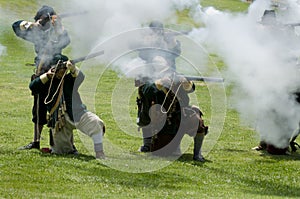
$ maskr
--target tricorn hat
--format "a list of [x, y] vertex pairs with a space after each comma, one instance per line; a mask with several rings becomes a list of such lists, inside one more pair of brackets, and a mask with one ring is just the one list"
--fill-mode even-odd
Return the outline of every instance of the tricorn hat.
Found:
[[276, 15], [275, 10], [265, 10], [263, 15], [261, 19], [261, 23], [268, 24], [276, 23]]
[[39, 9], [36, 14], [34, 18], [35, 22], [36, 21], [42, 18], [42, 17], [53, 16], [51, 15], [56, 15], [56, 13], [53, 8], [49, 6], [43, 5], [42, 8]]
[[164, 26], [162, 22], [155, 20], [153, 21], [151, 21], [149, 25], [150, 28], [157, 33], [163, 35], [164, 30]]
[[67, 61], [68, 61], [68, 57], [64, 55], [60, 54], [56, 54], [58, 55], [55, 55], [51, 61], [51, 64], [52, 66], [55, 65], [60, 61], [64, 62]]

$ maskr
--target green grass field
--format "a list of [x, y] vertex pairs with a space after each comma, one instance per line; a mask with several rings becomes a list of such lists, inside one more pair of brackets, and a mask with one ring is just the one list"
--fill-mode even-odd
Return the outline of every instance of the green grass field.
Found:
[[[0, 44], [6, 47], [0, 58], [0, 113], [1, 117], [0, 128], [0, 198], [296, 198], [300, 198], [299, 151], [289, 156], [277, 156], [251, 150], [258, 142], [258, 135], [253, 129], [244, 126], [240, 123], [238, 113], [230, 108], [230, 102], [227, 101], [226, 115], [223, 129], [219, 137], [214, 137], [214, 128], [210, 133], [208, 139], [204, 141], [204, 155], [207, 160], [204, 164], [192, 161], [192, 146], [189, 147], [182, 157], [175, 161], [156, 159], [149, 159], [145, 154], [139, 154], [137, 150], [141, 144], [141, 138], [123, 133], [113, 117], [111, 105], [113, 87], [118, 78], [114, 71], [106, 70], [103, 74], [101, 81], [97, 87], [96, 98], [95, 111], [106, 122], [107, 130], [104, 140], [105, 148], [108, 152], [106, 160], [100, 161], [95, 159], [83, 142], [84, 138], [75, 131], [75, 143], [81, 155], [76, 156], [70, 155], [64, 156], [45, 154], [37, 150], [21, 151], [17, 148], [30, 142], [33, 138], [31, 116], [31, 109], [33, 100], [28, 87], [33, 68], [23, 65], [27, 63], [31, 63], [35, 55], [31, 44], [16, 37], [11, 28], [11, 24], [15, 21], [22, 18], [31, 18], [39, 7], [44, 4], [52, 5], [51, 1], [40, 2], [32, 0], [26, 1], [22, 0], [8, 1], [0, 0]], [[245, 12], [249, 4], [237, 0], [202, 0], [202, 4], [206, 6], [212, 5], [219, 9], [236, 12]], [[205, 84], [197, 83], [197, 89], [196, 94], [205, 115], [204, 118], [210, 126], [213, 113], [211, 109], [210, 92]], [[42, 147], [47, 147], [49, 142], [47, 128], [43, 129]], [[133, 95], [130, 106], [130, 115], [133, 121], [136, 113]], [[111, 146], [118, 146], [125, 150], [112, 153]], [[191, 21], [185, 13], [179, 13], [182, 21]], [[143, 167], [147, 168], [148, 173], [138, 169]], [[67, 47], [66, 52], [71, 52], [72, 48]], [[230, 94], [230, 88], [226, 88], [226, 93]], [[218, 91], [219, 86], [210, 88]], [[132, 81], [124, 82], [130, 85]]]

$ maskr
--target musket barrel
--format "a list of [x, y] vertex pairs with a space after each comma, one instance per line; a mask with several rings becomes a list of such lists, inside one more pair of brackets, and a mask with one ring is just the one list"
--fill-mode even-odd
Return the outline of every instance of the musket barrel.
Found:
[[73, 63], [74, 64], [75, 64], [79, 62], [81, 62], [85, 60], [93, 58], [104, 54], [104, 50], [97, 52], [89, 54], [90, 55], [84, 56], [70, 61]]
[[190, 76], [184, 75], [185, 78], [190, 81], [197, 81], [212, 82], [224, 82], [224, 79], [222, 78], [212, 77], [208, 77], [194, 76]]
[[300, 23], [291, 23], [287, 24], [283, 24], [286, 26], [290, 26], [295, 27], [296, 26], [300, 26]]
[[89, 12], [87, 11], [80, 11], [82, 12], [78, 12], [66, 13], [59, 14], [57, 15], [61, 18], [64, 18], [74, 16], [87, 14]]

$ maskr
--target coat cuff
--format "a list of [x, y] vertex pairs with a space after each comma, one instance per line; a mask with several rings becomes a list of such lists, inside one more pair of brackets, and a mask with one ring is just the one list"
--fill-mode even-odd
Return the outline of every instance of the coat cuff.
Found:
[[34, 23], [26, 21], [22, 21], [20, 24], [20, 28], [21, 30], [25, 30], [29, 29], [32, 25]]
[[158, 90], [162, 90], [163, 86], [161, 80], [156, 80], [155, 83], [155, 85]]
[[42, 83], [44, 84], [49, 80], [46, 73], [45, 73], [41, 75], [40, 78]]
[[79, 68], [75, 67], [76, 68], [72, 71], [70, 71], [70, 72], [72, 76], [73, 77], [77, 77], [79, 73]]
[[183, 81], [182, 86], [185, 91], [191, 91], [193, 88], [193, 83], [188, 81], [189, 82], [184, 82]]

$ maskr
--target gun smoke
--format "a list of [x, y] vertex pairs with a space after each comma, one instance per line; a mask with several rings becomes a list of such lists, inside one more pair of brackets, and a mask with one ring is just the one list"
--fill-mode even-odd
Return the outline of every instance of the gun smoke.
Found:
[[[127, 72], [129, 66], [125, 64], [137, 56], [130, 52], [131, 50], [145, 47], [145, 45], [141, 44], [142, 38], [145, 33], [141, 28], [148, 27], [151, 20], [157, 20], [171, 24], [177, 24], [177, 17], [176, 12], [192, 7], [198, 4], [198, 0], [163, 0], [165, 1], [155, 0], [151, 1], [145, 0], [136, 1], [128, 0], [120, 1], [114, 0], [100, 1], [92, 0], [88, 3], [78, 0], [73, 0], [71, 1], [67, 1], [61, 4], [63, 10], [78, 10], [78, 8], [87, 11], [87, 14], [81, 16], [77, 16], [72, 19], [71, 17], [64, 19], [64, 24], [68, 23], [67, 28], [73, 33], [72, 45], [76, 51], [73, 56], [77, 57], [88, 52], [92, 49], [98, 48], [105, 49], [105, 54], [98, 59], [104, 62], [109, 62], [119, 57], [116, 57], [127, 53], [129, 55], [123, 55], [119, 62], [114, 64], [115, 70], [119, 70], [122, 73]], [[140, 59], [135, 61], [143, 64]], [[137, 74], [130, 74], [131, 76], [135, 76]], [[130, 71], [134, 72], [131, 68]]]
[[[194, 30], [190, 36], [204, 46], [208, 47], [210, 52], [215, 53], [223, 59], [226, 66], [224, 70], [225, 78], [228, 83], [234, 84], [230, 100], [233, 107], [237, 109], [243, 122], [255, 128], [262, 139], [280, 148], [287, 146], [289, 139], [297, 127], [300, 120], [300, 107], [295, 101], [293, 94], [298, 88], [299, 83], [297, 62], [298, 48], [295, 44], [299, 43], [298, 38], [279, 29], [271, 30], [260, 23], [264, 10], [271, 9], [272, 1], [258, 0], [250, 5], [247, 13], [239, 13], [233, 14], [217, 10], [213, 7], [203, 8], [198, 1], [169, 0], [163, 1], [156, 0], [152, 1], [89, 1], [88, 5], [79, 0], [66, 2], [66, 7], [74, 6], [74, 10], [81, 8], [90, 12], [78, 20], [69, 20], [70, 26], [80, 39], [74, 44], [76, 49], [84, 49], [83, 42], [89, 51], [100, 43], [106, 43], [102, 46], [105, 51], [105, 60], [113, 60], [115, 55], [130, 50], [131, 44], [141, 36], [129, 31], [145, 26], [154, 19], [176, 23], [175, 10], [183, 10], [190, 7], [191, 14], [196, 22], [203, 22], [205, 26]], [[294, 0], [288, 0], [277, 14], [277, 22], [282, 23], [292, 23], [300, 21], [299, 5]], [[144, 64], [140, 60], [136, 59], [129, 65], [118, 63], [119, 69], [123, 72], [130, 71], [132, 76], [139, 75], [134, 73], [134, 66], [138, 67]], [[128, 63], [129, 58], [125, 58], [124, 63]]]
[[[209, 47], [211, 52], [215, 52], [223, 59], [226, 66], [224, 70], [225, 78], [229, 83], [234, 83], [230, 101], [233, 107], [237, 109], [244, 123], [250, 125], [258, 131], [262, 139], [279, 148], [284, 148], [288, 146], [288, 142], [293, 133], [298, 127], [300, 119], [300, 105], [296, 103], [294, 93], [300, 87], [299, 76], [299, 64], [297, 67], [297, 59], [299, 55], [299, 39], [294, 32], [289, 32], [288, 28], [283, 26], [276, 28], [271, 28], [259, 23], [264, 11], [271, 9], [271, 1], [256, 0], [249, 8], [247, 13], [233, 14], [219, 11], [213, 8], [204, 9], [199, 6], [198, 12], [193, 15], [205, 23], [205, 27], [197, 29], [191, 34], [195, 39]], [[278, 9], [277, 21], [281, 23], [289, 23], [291, 14], [299, 20], [300, 9], [294, 9], [295, 4], [294, 1], [289, 1], [282, 10]]]
[[[58, 2], [59, 6], [52, 5], [58, 13], [64, 11], [88, 11], [86, 15], [63, 18], [63, 23], [71, 34], [72, 57], [84, 56], [101, 43], [101, 50], [105, 50], [105, 56], [101, 57], [107, 61], [115, 59], [115, 55], [131, 50], [132, 41], [139, 40], [139, 36], [130, 31], [147, 26], [150, 21], [154, 19], [177, 24], [176, 10], [190, 9], [195, 22], [200, 22], [205, 25], [193, 30], [189, 35], [200, 44], [207, 47], [209, 52], [215, 53], [222, 58], [226, 66], [223, 70], [226, 82], [233, 85], [231, 93], [231, 105], [237, 109], [243, 122], [255, 128], [262, 139], [280, 148], [287, 146], [288, 140], [298, 126], [300, 119], [300, 107], [292, 93], [298, 90], [300, 83], [297, 62], [297, 56], [299, 56], [299, 38], [282, 30], [271, 30], [259, 23], [265, 9], [271, 9], [271, 0], [256, 0], [250, 6], [247, 13], [231, 13], [219, 11], [212, 7], [204, 8], [200, 5], [198, 0], [141, 0], [137, 1], [127, 0], [120, 1], [116, 0], [106, 0], [102, 1], [92, 0], [86, 2], [79, 0]], [[296, 0], [288, 0], [277, 12], [277, 22], [286, 24], [300, 22], [300, 6]], [[119, 69], [123, 72], [128, 70], [127, 66], [121, 64]], [[139, 66], [139, 60], [134, 60], [134, 65]], [[0, 54], [4, 50], [0, 45]]]
[[[74, 36], [80, 38], [79, 40], [74, 40], [75, 45], [80, 48], [85, 47], [90, 50], [99, 44], [124, 32], [139, 28], [148, 23], [154, 18], [159, 20], [163, 20], [170, 16], [175, 16], [175, 11], [172, 7], [172, 0], [161, 1], [157, 0], [149, 1], [145, 0], [137, 1], [126, 0], [122, 1], [114, 0], [107, 0], [103, 1], [91, 0], [87, 3], [80, 0], [74, 0], [70, 1], [67, 1], [62, 4], [63, 10], [78, 10], [78, 8], [87, 11], [87, 14], [74, 18], [74, 20], [70, 18], [66, 19], [69, 24], [72, 31], [78, 35]], [[113, 46], [111, 42], [106, 51], [106, 57], [108, 53], [113, 52], [117, 49], [127, 47], [120, 43], [116, 43]], [[127, 40], [124, 41], [127, 46]], [[175, 21], [177, 19], [172, 17]]]
[[5, 46], [4, 46], [0, 44], [0, 58], [1, 56], [5, 51], [6, 50]]

